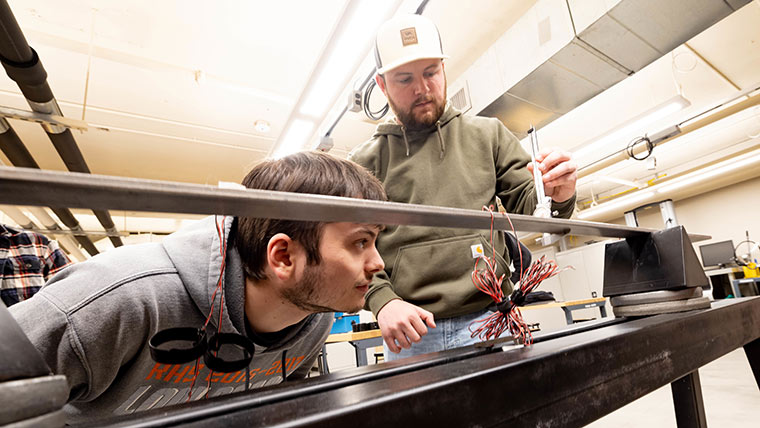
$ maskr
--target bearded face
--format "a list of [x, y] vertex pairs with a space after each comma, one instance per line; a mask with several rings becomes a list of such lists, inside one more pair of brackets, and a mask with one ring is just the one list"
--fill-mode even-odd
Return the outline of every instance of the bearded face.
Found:
[[404, 125], [407, 129], [418, 130], [430, 127], [439, 119], [445, 110], [447, 91], [447, 85], [442, 61], [438, 59], [424, 59], [405, 64], [386, 73], [378, 82], [385, 94], [398, 122]]
[[443, 92], [443, 96], [439, 98], [435, 97], [431, 94], [423, 95], [414, 100], [411, 105], [405, 108], [399, 105], [393, 100], [392, 96], [388, 96], [388, 102], [398, 121], [410, 130], [419, 130], [427, 128], [433, 125], [442, 115], [445, 109], [446, 89], [444, 84]]

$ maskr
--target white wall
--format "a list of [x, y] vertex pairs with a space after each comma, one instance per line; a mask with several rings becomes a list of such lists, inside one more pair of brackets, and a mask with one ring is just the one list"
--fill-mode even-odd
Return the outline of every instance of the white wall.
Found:
[[[750, 240], [760, 241], [760, 178], [755, 178], [726, 187], [683, 200], [674, 201], [675, 212], [679, 223], [684, 226], [689, 233], [703, 234], [712, 236], [711, 240], [694, 243], [695, 250], [699, 258], [698, 247], [706, 243], [728, 240], [733, 240], [734, 246], [745, 239], [745, 231], [749, 231]], [[655, 208], [638, 213], [638, 218], [640, 227], [655, 228], [659, 229], [664, 227], [659, 209]], [[624, 218], [620, 218], [610, 223], [625, 224]], [[757, 258], [760, 254], [754, 253]], [[742, 247], [746, 252], [746, 246]]]

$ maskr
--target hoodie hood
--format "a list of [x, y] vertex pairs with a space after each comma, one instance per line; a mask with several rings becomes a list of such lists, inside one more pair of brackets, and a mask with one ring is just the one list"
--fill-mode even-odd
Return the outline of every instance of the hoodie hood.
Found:
[[390, 141], [395, 137], [399, 137], [405, 146], [406, 152], [406, 156], [409, 156], [412, 146], [423, 143], [431, 133], [436, 132], [440, 148], [440, 159], [445, 155], [445, 143], [441, 133], [441, 128], [445, 126], [452, 120], [462, 113], [448, 103], [447, 103], [443, 113], [434, 124], [426, 128], [419, 130], [409, 130], [403, 125], [398, 123], [395, 117], [390, 118], [383, 123], [378, 125], [372, 138], [385, 137]]
[[[216, 233], [207, 233], [211, 229], [216, 229], [215, 220], [223, 227], [223, 238], [227, 242], [234, 217], [215, 217], [211, 216], [164, 238], [163, 245], [189, 295], [200, 311], [206, 316], [210, 313], [213, 294], [216, 289], [222, 264], [221, 241]], [[235, 333], [244, 334], [244, 324], [239, 319], [233, 324], [228, 307], [242, 306], [244, 281], [241, 269], [239, 275], [233, 275], [234, 267], [227, 265], [225, 269], [225, 309], [222, 319], [222, 330], [228, 332], [234, 327]], [[240, 270], [240, 260], [232, 246], [227, 247], [228, 260], [235, 260]], [[210, 323], [218, 329], [218, 316], [213, 316]], [[215, 305], [217, 309], [221, 295], [217, 293]], [[243, 314], [232, 314], [232, 318], [239, 318]], [[197, 262], [205, 259], [205, 263]], [[239, 290], [239, 294], [233, 290]]]

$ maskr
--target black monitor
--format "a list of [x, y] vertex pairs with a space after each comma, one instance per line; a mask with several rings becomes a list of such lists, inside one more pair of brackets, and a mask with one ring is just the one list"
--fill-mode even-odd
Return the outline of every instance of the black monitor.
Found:
[[735, 257], [733, 241], [729, 240], [710, 244], [703, 245], [699, 247], [703, 266], [706, 267], [719, 266], [719, 267], [735, 263]]

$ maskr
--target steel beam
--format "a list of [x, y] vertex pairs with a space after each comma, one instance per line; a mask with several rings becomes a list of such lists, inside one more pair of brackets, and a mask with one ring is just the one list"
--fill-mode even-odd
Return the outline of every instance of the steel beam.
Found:
[[[128, 178], [70, 172], [44, 171], [22, 168], [0, 167], [0, 202], [7, 204], [41, 206], [63, 206], [71, 208], [105, 209], [194, 214], [220, 214], [311, 221], [348, 221], [362, 223], [396, 224], [459, 228], [488, 229], [491, 224], [491, 214], [481, 211], [326, 196], [245, 189], [224, 189], [212, 186], [164, 181]], [[585, 221], [541, 218], [511, 213], [510, 217], [517, 231], [539, 232], [625, 238], [653, 232], [649, 229]], [[496, 213], [493, 224], [496, 229], [510, 230], [507, 218]], [[710, 238], [703, 235], [691, 235], [693, 241]]]
[[[477, 353], [470, 347], [420, 357], [437, 360], [438, 364], [422, 365], [419, 358], [406, 360], [419, 367], [383, 377], [384, 368], [399, 370], [404, 360], [352, 370], [352, 378], [331, 379], [332, 374], [312, 381], [321, 382], [319, 390], [310, 388], [312, 380], [283, 385], [263, 391], [244, 393], [155, 410], [107, 421], [98, 421], [98, 426], [239, 426], [260, 427], [269, 426], [308, 427], [313, 426], [354, 427], [358, 424], [369, 427], [408, 426], [497, 426], [522, 427], [553, 426], [572, 427], [585, 425], [660, 387], [680, 379], [722, 355], [760, 338], [760, 297], [716, 301], [710, 309], [640, 318], [538, 343], [526, 348], [510, 348], [498, 352]], [[441, 359], [459, 354], [465, 357]]]

